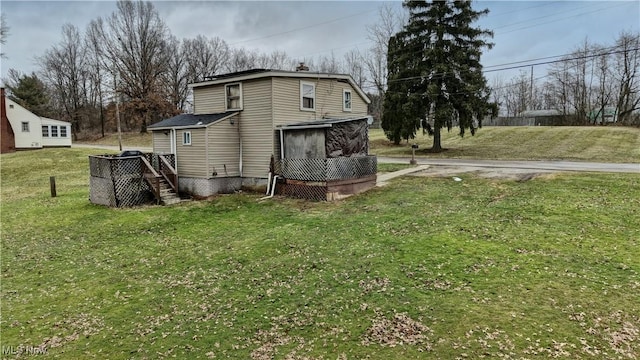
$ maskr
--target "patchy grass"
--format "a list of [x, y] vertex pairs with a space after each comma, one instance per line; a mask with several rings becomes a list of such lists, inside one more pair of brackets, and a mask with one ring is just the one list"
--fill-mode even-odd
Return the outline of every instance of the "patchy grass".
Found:
[[380, 173], [384, 173], [393, 172], [409, 168], [416, 167], [416, 165], [405, 164], [389, 163], [379, 163], [377, 164], [378, 172]]
[[424, 151], [432, 146], [433, 138], [419, 133], [415, 139], [396, 146], [385, 137], [381, 129], [370, 129], [370, 139], [371, 153], [382, 156], [411, 156], [410, 144], [419, 143], [420, 149], [415, 154], [435, 158], [461, 158], [527, 160], [552, 160], [556, 159], [603, 162], [640, 162], [640, 128], [618, 127], [483, 127], [473, 137], [468, 133], [462, 139], [454, 128], [450, 133], [445, 131], [442, 138], [443, 146], [448, 151], [438, 154], [429, 154]]
[[[65, 358], [143, 358], [342, 359], [471, 358], [490, 357], [544, 359], [552, 357], [594, 359], [631, 359], [640, 357], [640, 227], [640, 177], [632, 174], [584, 174], [541, 177], [525, 182], [489, 180], [465, 175], [460, 183], [446, 178], [405, 177], [393, 180], [390, 185], [333, 204], [281, 199], [257, 202], [259, 196], [235, 194], [171, 207], [142, 207], [131, 209], [110, 209], [88, 203], [88, 150], [56, 149], [2, 155], [1, 329], [3, 346], [41, 346], [50, 356]], [[57, 175], [59, 197], [48, 197], [48, 176]]]
[[[151, 132], [142, 133], [138, 132], [128, 132], [126, 133], [122, 133], [122, 145], [128, 147], [152, 147], [152, 137]], [[86, 144], [103, 145], [118, 146], [118, 137], [116, 132], [112, 134], [106, 134], [105, 137], [94, 137], [87, 139], [80, 140], [78, 143]]]

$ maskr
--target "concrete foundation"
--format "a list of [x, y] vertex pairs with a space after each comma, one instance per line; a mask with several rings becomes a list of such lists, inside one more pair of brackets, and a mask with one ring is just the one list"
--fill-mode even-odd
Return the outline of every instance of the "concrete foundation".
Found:
[[243, 187], [253, 188], [256, 187], [264, 187], [267, 183], [267, 179], [257, 178], [248, 178], [232, 177], [205, 179], [200, 178], [179, 177], [179, 192], [182, 193], [188, 194], [196, 198], [204, 198], [218, 194], [223, 194], [232, 193], [238, 191]]
[[179, 177], [179, 192], [188, 194], [196, 198], [203, 198], [222, 193], [232, 193], [241, 189], [242, 183], [242, 178], [238, 177], [205, 179], [199, 178]]

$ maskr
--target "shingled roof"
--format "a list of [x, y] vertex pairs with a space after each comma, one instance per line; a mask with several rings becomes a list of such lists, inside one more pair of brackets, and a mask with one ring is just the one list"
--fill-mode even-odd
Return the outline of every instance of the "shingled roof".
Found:
[[169, 128], [186, 128], [205, 127], [216, 122], [221, 121], [237, 114], [237, 111], [231, 111], [222, 113], [193, 115], [195, 114], [182, 114], [169, 118], [148, 126], [148, 129], [155, 130]]

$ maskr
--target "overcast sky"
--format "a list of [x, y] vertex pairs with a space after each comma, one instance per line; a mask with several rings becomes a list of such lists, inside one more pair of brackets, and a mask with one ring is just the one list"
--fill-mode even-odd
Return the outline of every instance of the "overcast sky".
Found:
[[[179, 38], [192, 38], [199, 34], [211, 37], [218, 36], [231, 45], [268, 52], [276, 49], [284, 51], [294, 59], [334, 54], [339, 58], [350, 49], [366, 50], [371, 44], [368, 40], [366, 26], [376, 22], [381, 1], [307, 1], [303, 2], [247, 1], [226, 2], [210, 1], [160, 1], [153, 3], [173, 35]], [[488, 70], [491, 66], [569, 53], [587, 39], [591, 42], [610, 46], [621, 31], [640, 32], [640, 0], [622, 1], [479, 1], [474, 3], [474, 8], [489, 8], [490, 14], [481, 19], [479, 25], [493, 31], [495, 47], [483, 55], [482, 62]], [[106, 17], [115, 10], [115, 2], [109, 1], [34, 2], [1, 0], [0, 7], [9, 27], [9, 35], [2, 51], [8, 57], [1, 60], [1, 77], [5, 77], [10, 67], [27, 74], [38, 69], [34, 59], [60, 40], [61, 26], [71, 22], [83, 31], [91, 20], [101, 16]], [[499, 74], [506, 79], [517, 74], [518, 70], [487, 73], [491, 78]], [[536, 76], [544, 74], [544, 67], [535, 67]], [[401, 9], [401, 1], [393, 1], [392, 5]]]

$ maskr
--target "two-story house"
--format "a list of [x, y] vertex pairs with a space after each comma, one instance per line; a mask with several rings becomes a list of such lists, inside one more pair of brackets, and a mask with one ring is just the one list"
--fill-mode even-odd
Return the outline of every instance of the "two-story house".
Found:
[[246, 71], [216, 76], [203, 82], [192, 84], [194, 109], [193, 114], [182, 114], [147, 127], [152, 131], [154, 153], [175, 154], [176, 168], [179, 178], [179, 190], [200, 197], [237, 190], [244, 185], [265, 184], [269, 174], [271, 157], [279, 155], [281, 142], [277, 128], [285, 125], [329, 119], [361, 119], [367, 117], [367, 104], [371, 101], [357, 85], [350, 75], [294, 71], [255, 69]]

